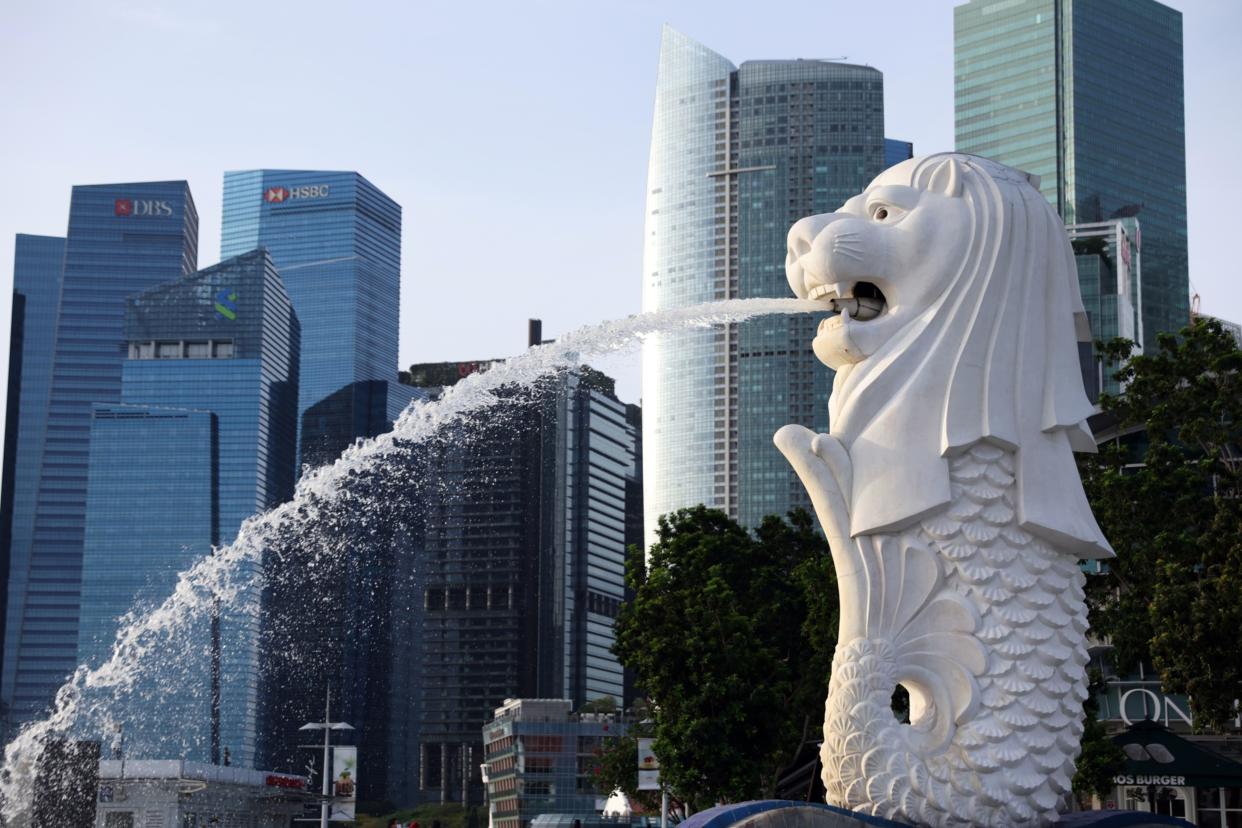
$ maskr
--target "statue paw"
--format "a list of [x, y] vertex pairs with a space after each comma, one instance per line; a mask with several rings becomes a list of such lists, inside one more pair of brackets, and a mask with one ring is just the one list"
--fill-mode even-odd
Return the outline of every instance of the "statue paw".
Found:
[[829, 538], [849, 538], [848, 506], [852, 480], [852, 469], [847, 452], [839, 440], [827, 434], [819, 434], [801, 425], [791, 424], [783, 427], [774, 434], [774, 443], [794, 468], [811, 498], [822, 527]]

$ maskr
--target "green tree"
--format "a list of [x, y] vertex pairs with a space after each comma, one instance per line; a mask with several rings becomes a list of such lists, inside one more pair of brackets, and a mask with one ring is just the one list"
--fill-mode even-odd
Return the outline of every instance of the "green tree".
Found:
[[1218, 728], [1233, 717], [1233, 701], [1242, 696], [1242, 659], [1238, 659], [1239, 631], [1242, 627], [1242, 461], [1242, 351], [1214, 320], [1184, 328], [1178, 335], [1160, 335], [1155, 353], [1130, 356], [1131, 344], [1120, 339], [1105, 346], [1105, 358], [1123, 365], [1116, 375], [1126, 386], [1119, 396], [1102, 396], [1101, 409], [1115, 420], [1120, 437], [1103, 444], [1099, 455], [1080, 458], [1084, 484], [1095, 514], [1118, 555], [1089, 584], [1093, 629], [1114, 644], [1114, 660], [1122, 670], [1148, 659], [1161, 676], [1165, 691], [1189, 694], [1197, 727]]
[[1105, 800], [1114, 789], [1113, 779], [1123, 768], [1126, 758], [1120, 747], [1113, 743], [1105, 728], [1097, 719], [1098, 707], [1096, 697], [1104, 688], [1104, 679], [1099, 670], [1093, 670], [1090, 674], [1089, 691], [1083, 705], [1085, 716], [1084, 729], [1081, 739], [1081, 752], [1076, 762], [1075, 773], [1072, 783], [1073, 790], [1083, 802], [1084, 808], [1091, 794]]
[[772, 796], [779, 774], [820, 724], [837, 624], [836, 584], [827, 545], [806, 512], [794, 511], [788, 521], [767, 517], [753, 536], [720, 511], [699, 506], [662, 517], [649, 561], [632, 554], [626, 578], [635, 595], [618, 616], [616, 653], [624, 665], [634, 669], [651, 705], [655, 753], [660, 759], [662, 780], [698, 810], [717, 802]]
[[648, 812], [656, 812], [660, 806], [660, 792], [638, 790], [637, 742], [638, 736], [650, 736], [650, 727], [638, 722], [625, 735], [607, 738], [596, 753], [593, 774], [597, 792], [606, 796], [619, 789], [627, 795], [632, 803], [637, 802]]

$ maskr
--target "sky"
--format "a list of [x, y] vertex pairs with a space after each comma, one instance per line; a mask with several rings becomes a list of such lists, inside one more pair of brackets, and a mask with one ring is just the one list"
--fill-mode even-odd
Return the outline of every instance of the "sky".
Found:
[[[72, 184], [188, 179], [200, 214], [199, 267], [218, 262], [223, 172], [260, 167], [358, 170], [404, 207], [400, 363], [485, 359], [516, 354], [526, 346], [527, 318], [542, 318], [546, 337], [639, 311], [645, 180], [661, 25], [671, 25], [738, 64], [746, 59], [831, 58], [875, 66], [884, 72], [886, 135], [914, 142], [917, 155], [953, 149], [952, 0], [793, 0], [781, 3], [726, 0], [523, 0], [519, 2], [218, 1], [203, 3], [116, 0], [96, 3], [5, 0], [0, 4], [0, 283], [0, 332], [9, 328], [14, 233], [64, 235]], [[1190, 275], [1204, 312], [1242, 322], [1242, 279], [1233, 249], [1229, 193], [1242, 191], [1239, 154], [1242, 5], [1234, 0], [1167, 0], [1184, 14]], [[622, 400], [638, 401], [638, 355], [631, 354], [592, 363], [616, 376]], [[0, 365], [7, 365], [7, 335], [0, 337]]]

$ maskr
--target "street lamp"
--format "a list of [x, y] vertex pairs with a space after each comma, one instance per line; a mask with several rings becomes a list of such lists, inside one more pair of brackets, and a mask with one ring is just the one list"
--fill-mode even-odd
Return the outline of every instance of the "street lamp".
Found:
[[323, 751], [323, 772], [322, 793], [324, 797], [321, 807], [320, 828], [327, 828], [330, 805], [330, 783], [331, 773], [329, 768], [330, 754], [330, 737], [332, 731], [344, 731], [355, 730], [350, 724], [343, 722], [332, 722], [330, 714], [330, 685], [325, 692], [325, 713], [323, 722], [311, 722], [300, 727], [298, 731], [324, 730]]

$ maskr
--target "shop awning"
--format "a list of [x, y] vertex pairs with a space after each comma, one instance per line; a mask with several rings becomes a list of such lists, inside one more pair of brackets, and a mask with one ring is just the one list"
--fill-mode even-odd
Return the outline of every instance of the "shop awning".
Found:
[[1126, 753], [1126, 763], [1123, 769], [1114, 779], [1114, 784], [1145, 786], [1242, 787], [1242, 764], [1208, 750], [1152, 721], [1142, 721], [1111, 738]]

